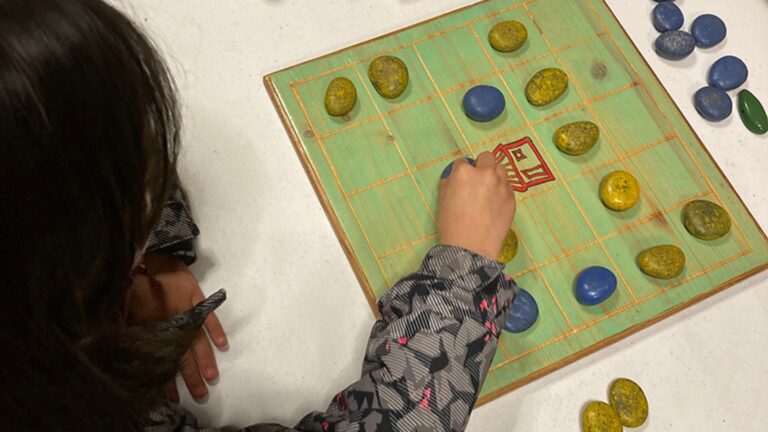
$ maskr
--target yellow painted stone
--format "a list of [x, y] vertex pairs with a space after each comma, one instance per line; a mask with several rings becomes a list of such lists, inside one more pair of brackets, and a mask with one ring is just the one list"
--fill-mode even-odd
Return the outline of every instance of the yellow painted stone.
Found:
[[660, 245], [648, 249], [640, 253], [637, 258], [637, 264], [642, 271], [650, 276], [661, 279], [671, 279], [677, 277], [683, 272], [686, 262], [686, 258], [684, 252], [678, 247], [674, 245]]
[[623, 428], [619, 416], [612, 406], [600, 401], [592, 401], [587, 405], [582, 413], [582, 432], [622, 432]]
[[518, 239], [516, 234], [514, 230], [510, 229], [507, 234], [503, 242], [501, 253], [499, 258], [499, 262], [506, 264], [514, 259], [518, 251]]
[[368, 76], [375, 89], [382, 97], [390, 99], [396, 98], [402, 94], [408, 86], [409, 78], [408, 68], [402, 60], [393, 56], [382, 56], [377, 58], [369, 65]]
[[528, 83], [525, 91], [528, 102], [535, 106], [543, 106], [551, 103], [558, 99], [567, 89], [569, 80], [567, 74], [562, 70], [555, 68], [548, 68], [540, 71], [535, 74]]
[[636, 428], [640, 426], [646, 421], [649, 411], [648, 401], [643, 391], [640, 386], [631, 380], [624, 378], [619, 378], [612, 383], [609, 390], [609, 400], [610, 404], [616, 412], [622, 424], [627, 427]]
[[525, 25], [517, 21], [511, 20], [498, 23], [491, 28], [488, 38], [490, 45], [496, 50], [502, 52], [512, 52], [521, 48], [528, 38], [528, 33]]
[[721, 238], [730, 231], [732, 223], [729, 214], [720, 206], [712, 202], [704, 200], [696, 200], [687, 204], [684, 208], [682, 214], [683, 222], [686, 229], [694, 236], [703, 240], [715, 240]]
[[554, 141], [559, 150], [571, 155], [581, 155], [591, 150], [600, 138], [600, 130], [596, 124], [588, 121], [579, 121], [577, 122], [569, 123], [558, 128], [554, 135]]
[[343, 77], [339, 77], [334, 79], [329, 83], [324, 100], [325, 107], [328, 113], [333, 116], [342, 116], [347, 114], [353, 110], [357, 101], [357, 92], [355, 86], [349, 79]]
[[605, 176], [602, 181], [600, 187], [600, 197], [604, 204], [609, 208], [616, 211], [623, 211], [628, 209], [635, 205], [639, 198], [640, 190], [638, 182], [632, 174], [624, 171], [614, 171]]

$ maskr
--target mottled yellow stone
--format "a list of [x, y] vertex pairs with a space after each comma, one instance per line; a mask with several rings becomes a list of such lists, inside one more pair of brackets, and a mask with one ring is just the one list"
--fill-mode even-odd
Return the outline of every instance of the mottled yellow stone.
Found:
[[535, 74], [528, 83], [526, 87], [526, 97], [529, 103], [535, 106], [543, 106], [551, 103], [558, 99], [567, 89], [569, 80], [567, 74], [562, 70], [555, 68], [548, 68], [540, 71]]
[[609, 208], [616, 211], [623, 211], [628, 209], [635, 205], [639, 198], [640, 190], [638, 182], [632, 174], [624, 171], [614, 171], [605, 176], [602, 181], [600, 187], [600, 197], [604, 204]]
[[619, 416], [614, 408], [604, 402], [596, 401], [592, 401], [587, 405], [582, 413], [582, 432], [622, 432], [623, 428]]
[[518, 252], [518, 239], [516, 234], [514, 230], [510, 229], [507, 234], [503, 242], [502, 249], [500, 254], [499, 261], [505, 264], [513, 260]]
[[368, 76], [376, 91], [384, 98], [393, 99], [401, 95], [407, 87], [409, 80], [409, 75], [408, 68], [402, 60], [393, 56], [382, 56], [377, 58], [369, 65]]
[[333, 116], [342, 116], [347, 114], [353, 110], [357, 101], [357, 92], [355, 86], [349, 79], [343, 77], [339, 77], [334, 79], [329, 83], [324, 100], [325, 107], [328, 113]]
[[648, 249], [640, 253], [637, 258], [637, 264], [642, 271], [650, 276], [661, 279], [671, 279], [677, 277], [683, 272], [686, 262], [686, 258], [684, 252], [678, 247], [674, 245], [660, 245]]
[[647, 399], [643, 391], [637, 383], [625, 378], [619, 378], [612, 383], [609, 390], [609, 400], [610, 404], [616, 412], [622, 424], [627, 427], [634, 428], [641, 426], [646, 420], [648, 416], [649, 408]]
[[682, 214], [683, 222], [686, 229], [694, 236], [703, 240], [715, 240], [724, 236], [730, 231], [732, 222], [728, 213], [721, 207], [713, 202], [702, 200], [696, 200], [687, 204], [684, 208]]
[[490, 45], [496, 50], [502, 52], [512, 52], [521, 48], [528, 38], [528, 33], [525, 25], [517, 21], [511, 20], [498, 23], [491, 28], [488, 37]]
[[600, 138], [600, 131], [597, 125], [588, 121], [580, 121], [567, 124], [562, 126], [557, 129], [554, 135], [554, 141], [559, 150], [571, 155], [580, 155], [585, 153], [592, 149]]

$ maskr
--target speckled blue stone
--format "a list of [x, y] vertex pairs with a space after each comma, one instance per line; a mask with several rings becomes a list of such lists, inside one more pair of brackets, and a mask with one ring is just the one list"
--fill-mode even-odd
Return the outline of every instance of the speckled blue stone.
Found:
[[696, 44], [694, 38], [690, 33], [680, 30], [673, 30], [661, 34], [655, 41], [655, 51], [662, 57], [671, 60], [680, 60], [688, 56], [694, 51]]
[[[441, 179], [446, 179], [451, 176], [450, 175], [452, 171], [453, 163], [453, 161], [447, 165], [443, 171], [441, 175]], [[472, 165], [475, 165], [475, 160], [471, 158], [466, 157], [465, 159]]]
[[538, 317], [539, 313], [538, 305], [530, 293], [520, 288], [511, 305], [510, 312], [504, 326], [505, 330], [512, 333], [520, 333], [528, 329], [534, 324]]
[[672, 30], [678, 30], [684, 25], [684, 15], [678, 6], [673, 2], [662, 2], [655, 6], [652, 13], [652, 19], [654, 27], [660, 32], [664, 32]]
[[734, 56], [726, 56], [717, 60], [710, 68], [708, 76], [708, 81], [710, 85], [727, 91], [735, 89], [745, 83], [748, 77], [748, 69], [745, 63], [740, 59]]
[[696, 18], [693, 22], [691, 28], [691, 33], [695, 39], [697, 46], [704, 48], [709, 48], [718, 44], [724, 40], [727, 33], [727, 29], [725, 23], [717, 16], [709, 14], [705, 14]]
[[577, 278], [575, 288], [575, 296], [580, 303], [591, 306], [601, 303], [607, 299], [615, 292], [617, 285], [617, 280], [615, 275], [609, 269], [599, 266], [593, 266], [582, 271]]
[[468, 90], [463, 99], [463, 104], [464, 110], [468, 117], [479, 122], [488, 122], [498, 117], [503, 111], [505, 107], [505, 99], [501, 91], [493, 86], [483, 85], [479, 85]]
[[707, 120], [714, 122], [718, 122], [724, 120], [732, 113], [733, 105], [731, 98], [724, 90], [711, 86], [705, 87], [697, 91], [694, 96], [694, 106], [701, 116]]

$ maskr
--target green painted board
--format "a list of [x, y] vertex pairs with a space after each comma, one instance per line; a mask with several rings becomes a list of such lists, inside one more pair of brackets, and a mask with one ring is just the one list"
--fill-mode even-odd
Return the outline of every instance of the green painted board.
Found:
[[[480, 398], [483, 403], [655, 322], [768, 266], [768, 243], [765, 236], [603, 0], [489, 0], [267, 76], [264, 80], [300, 157], [371, 304], [397, 280], [417, 268], [426, 251], [436, 243], [437, 184], [441, 170], [455, 158], [493, 150], [510, 171], [510, 180], [519, 188], [519, 208], [514, 227], [521, 241], [520, 253], [505, 269], [537, 299], [541, 313], [538, 323], [522, 334], [504, 334]], [[707, 199], [723, 205], [733, 217], [734, 227], [726, 237], [709, 243], [691, 237], [681, 224], [681, 208], [692, 199]], [[658, 281], [641, 274], [634, 259], [642, 249], [662, 243], [678, 244], [689, 257], [685, 272], [674, 281]], [[398, 56], [408, 65], [411, 81], [405, 93], [395, 100], [381, 99], [367, 80], [367, 64], [382, 53]], [[602, 176], [617, 169], [633, 172], [644, 190], [638, 206], [619, 214], [603, 208], [596, 191]], [[617, 293], [600, 306], [586, 307], [578, 304], [571, 292], [578, 271], [595, 264], [611, 268], [619, 278]], [[461, 101], [466, 89], [481, 83], [495, 86], [504, 92], [508, 105], [503, 115], [490, 123], [475, 123], [462, 114]], [[552, 143], [553, 133], [561, 124], [587, 119], [601, 126], [600, 143], [589, 154], [575, 158], [559, 152]], [[561, 67], [571, 78], [566, 94], [550, 106], [535, 108], [525, 101], [524, 86], [534, 73], [546, 67]], [[348, 77], [358, 88], [358, 105], [344, 118], [330, 117], [323, 108], [323, 96], [331, 78]], [[526, 24], [530, 37], [522, 49], [509, 55], [496, 52], [487, 44], [487, 33], [494, 24], [511, 18]]]

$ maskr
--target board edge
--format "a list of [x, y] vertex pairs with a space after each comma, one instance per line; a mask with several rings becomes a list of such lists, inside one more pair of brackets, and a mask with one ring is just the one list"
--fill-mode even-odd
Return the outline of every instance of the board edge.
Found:
[[263, 77], [263, 82], [271, 100], [277, 111], [283, 125], [297, 154], [315, 192], [339, 242], [340, 242], [345, 255], [350, 263], [353, 271], [375, 316], [379, 318], [380, 314], [377, 304], [377, 300], [369, 282], [364, 273], [360, 264], [354, 254], [350, 243], [328, 198], [320, 185], [320, 180], [316, 174], [296, 132], [291, 125], [284, 107], [270, 76]]

